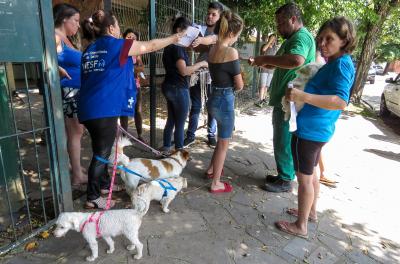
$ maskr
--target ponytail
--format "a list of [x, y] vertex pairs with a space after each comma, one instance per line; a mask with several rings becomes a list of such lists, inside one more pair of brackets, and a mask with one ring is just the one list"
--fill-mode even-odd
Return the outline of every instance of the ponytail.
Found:
[[216, 34], [218, 34], [218, 39], [223, 39], [229, 36], [230, 33], [233, 33], [235, 35], [239, 33], [243, 28], [243, 24], [244, 24], [242, 19], [238, 14], [234, 13], [233, 14], [230, 10], [227, 10], [223, 11], [220, 18], [215, 27], [214, 32]]
[[91, 17], [85, 19], [81, 25], [83, 33], [84, 38], [90, 41], [94, 40], [102, 36], [107, 34], [108, 29], [111, 25], [115, 25], [117, 21], [116, 17], [109, 11], [99, 10], [94, 13], [93, 13]]

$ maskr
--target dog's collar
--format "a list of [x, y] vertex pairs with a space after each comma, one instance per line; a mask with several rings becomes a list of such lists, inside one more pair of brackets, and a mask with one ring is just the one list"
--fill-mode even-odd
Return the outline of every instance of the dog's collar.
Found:
[[172, 159], [178, 163], [182, 168], [183, 166], [183, 164], [177, 159], [173, 157], [166, 157]]

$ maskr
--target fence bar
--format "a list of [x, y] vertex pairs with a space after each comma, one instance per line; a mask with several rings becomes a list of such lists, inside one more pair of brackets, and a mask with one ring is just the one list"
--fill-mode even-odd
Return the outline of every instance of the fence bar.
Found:
[[[153, 148], [157, 148], [156, 135], [156, 107], [157, 99], [156, 101], [157, 96], [156, 85], [156, 55], [154, 51], [150, 55], [150, 144]], [[149, 16], [149, 40], [156, 38], [156, 5], [155, 0], [149, 0], [149, 5], [150, 9]]]
[[42, 189], [42, 180], [41, 176], [39, 160], [37, 148], [36, 139], [36, 134], [34, 131], [34, 127], [32, 111], [32, 107], [29, 94], [29, 85], [27, 77], [26, 66], [25, 62], [23, 65], [24, 71], [25, 81], [25, 85], [28, 103], [28, 107], [31, 124], [31, 127], [33, 136], [34, 146], [35, 152], [36, 166], [39, 182], [39, 187], [42, 204], [43, 214], [45, 223], [47, 223], [47, 218], [45, 206], [44, 195]]

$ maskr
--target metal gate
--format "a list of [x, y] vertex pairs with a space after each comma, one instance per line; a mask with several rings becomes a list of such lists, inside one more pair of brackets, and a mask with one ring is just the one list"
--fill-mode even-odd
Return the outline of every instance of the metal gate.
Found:
[[39, 0], [1, 0], [0, 5], [0, 255], [17, 246], [51, 225], [60, 211], [67, 211], [72, 210], [72, 201], [69, 176], [63, 116], [61, 101], [55, 44], [51, 1]]
[[[132, 28], [140, 34], [140, 40], [148, 40], [151, 38], [160, 38], [165, 37], [171, 34], [172, 23], [171, 18], [175, 15], [179, 14], [198, 24], [203, 24], [207, 12], [208, 0], [178, 0], [174, 1], [166, 0], [139, 0], [135, 1], [125, 0], [109, 0], [105, 2], [105, 8], [109, 7], [117, 17], [122, 31], [128, 28]], [[164, 78], [165, 71], [162, 62], [162, 56], [163, 50], [141, 56], [146, 67], [146, 76], [151, 80], [148, 87], [142, 87], [142, 104], [143, 118], [144, 125], [150, 128], [144, 130], [144, 137], [154, 146], [161, 141], [162, 131], [165, 125], [167, 109], [165, 100], [161, 93], [161, 84]], [[151, 133], [145, 133], [150, 130]]]

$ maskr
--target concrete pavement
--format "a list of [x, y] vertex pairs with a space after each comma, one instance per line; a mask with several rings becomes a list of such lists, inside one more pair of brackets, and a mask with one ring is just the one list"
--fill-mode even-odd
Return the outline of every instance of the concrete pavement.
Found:
[[[184, 171], [183, 176], [188, 178], [189, 187], [170, 204], [171, 213], [164, 214], [157, 203], [153, 203], [151, 209], [145, 217], [140, 232], [140, 238], [144, 246], [143, 259], [134, 261], [132, 253], [124, 249], [127, 242], [124, 238], [116, 238], [116, 252], [107, 256], [104, 240], [100, 242], [98, 263], [219, 263], [400, 263], [400, 225], [394, 211], [397, 207], [400, 163], [400, 138], [379, 120], [360, 116], [351, 112], [344, 113], [338, 122], [335, 137], [323, 150], [329, 177], [339, 181], [337, 189], [322, 186], [318, 208], [319, 220], [318, 224], [310, 224], [308, 241], [279, 232], [272, 224], [279, 219], [295, 220], [285, 213], [285, 208], [297, 205], [296, 187], [293, 193], [271, 194], [260, 189], [266, 173], [274, 171], [272, 140], [271, 108], [260, 109], [250, 108], [236, 117], [236, 129], [225, 164], [225, 178], [235, 186], [232, 194], [213, 195], [208, 192], [209, 181], [202, 176], [213, 152], [200, 139], [191, 149], [193, 160]], [[62, 239], [51, 238], [39, 241], [39, 249], [34, 252], [17, 251], [2, 259], [2, 263], [84, 263], [85, 256], [89, 254], [89, 249], [81, 235], [71, 231]], [[128, 195], [118, 194], [119, 208], [129, 206]], [[81, 208], [82, 199], [75, 201], [77, 208]], [[132, 148], [132, 154], [140, 155]]]

